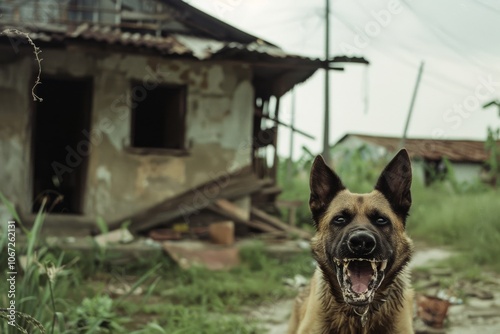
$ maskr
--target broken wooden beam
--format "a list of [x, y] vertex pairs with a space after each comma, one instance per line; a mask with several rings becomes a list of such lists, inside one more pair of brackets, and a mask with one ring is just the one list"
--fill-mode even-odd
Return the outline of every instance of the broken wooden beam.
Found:
[[206, 208], [211, 211], [232, 220], [236, 223], [242, 224], [255, 229], [259, 230], [263, 232], [276, 232], [280, 231], [280, 230], [268, 224], [259, 221], [255, 221], [249, 220], [242, 216], [240, 210], [242, 210], [232, 203], [228, 201], [224, 200], [218, 200], [214, 203]]
[[232, 174], [227, 174], [222, 177], [206, 183], [172, 198], [167, 199], [154, 206], [122, 218], [109, 224], [109, 230], [118, 229], [124, 221], [130, 221], [129, 230], [133, 232], [139, 232], [181, 217], [188, 222], [190, 216], [209, 206], [218, 199], [237, 199], [254, 193], [262, 188], [262, 182], [246, 168], [242, 171], [238, 171]]
[[293, 226], [291, 226], [285, 223], [278, 218], [271, 215], [265, 212], [254, 207], [251, 207], [251, 215], [258, 220], [262, 221], [271, 225], [281, 230], [296, 234], [300, 237], [306, 239], [311, 238], [311, 234], [306, 231]]
[[229, 201], [226, 199], [219, 199], [214, 202], [214, 203], [217, 207], [231, 215], [238, 218], [238, 220], [248, 220], [247, 213], [242, 209], [233, 203]]

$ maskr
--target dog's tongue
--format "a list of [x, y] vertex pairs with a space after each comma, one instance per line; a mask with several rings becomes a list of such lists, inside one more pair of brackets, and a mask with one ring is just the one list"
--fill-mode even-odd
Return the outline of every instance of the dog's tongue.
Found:
[[373, 270], [370, 263], [367, 261], [350, 261], [348, 268], [353, 291], [359, 294], [366, 292], [371, 279], [373, 274]]

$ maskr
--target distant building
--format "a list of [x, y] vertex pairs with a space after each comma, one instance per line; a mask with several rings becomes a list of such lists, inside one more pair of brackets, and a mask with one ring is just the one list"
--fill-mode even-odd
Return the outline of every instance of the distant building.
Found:
[[[45, 198], [48, 215], [45, 225], [89, 232], [98, 217], [103, 217], [105, 221], [119, 223], [131, 218], [135, 230], [171, 219], [205, 206], [222, 193], [249, 215], [252, 195], [259, 195], [256, 185], [269, 186], [264, 196], [276, 195], [276, 159], [268, 159], [276, 144], [280, 97], [297, 84], [306, 80], [319, 68], [341, 67], [337, 62], [367, 62], [360, 58], [339, 57], [326, 61], [287, 54], [277, 46], [239, 30], [179, 0], [148, 1], [130, 0], [74, 0], [68, 1], [30, 0], [3, 2], [0, 7], [0, 118], [1, 192], [14, 203], [22, 217], [29, 223]], [[25, 38], [8, 29], [13, 27], [27, 33], [41, 50], [42, 66], [41, 83], [35, 90], [43, 102], [34, 102], [30, 91], [38, 72], [32, 47]], [[242, 169], [255, 178], [252, 187], [237, 188]], [[183, 196], [184, 213], [170, 201]]]
[[[484, 176], [485, 166], [488, 156], [485, 147], [485, 142], [481, 141], [465, 140], [421, 139], [412, 138], [406, 140], [404, 145], [413, 161], [414, 169], [414, 174], [418, 175], [426, 184], [430, 183], [436, 178], [443, 177], [446, 173], [446, 167], [444, 163], [444, 159], [448, 160], [453, 169], [455, 178], [459, 182], [479, 180]], [[401, 138], [355, 134], [346, 134], [332, 148], [333, 153], [332, 156], [334, 161], [341, 158], [344, 150], [353, 150], [363, 147], [367, 147], [372, 157], [381, 157], [398, 150], [401, 143]], [[500, 150], [500, 141], [498, 144]]]

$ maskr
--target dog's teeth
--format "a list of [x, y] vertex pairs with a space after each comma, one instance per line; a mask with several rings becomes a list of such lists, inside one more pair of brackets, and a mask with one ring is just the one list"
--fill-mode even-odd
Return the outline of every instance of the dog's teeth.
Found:
[[380, 269], [381, 271], [385, 270], [385, 269], [387, 265], [387, 260], [386, 260], [382, 261], [382, 263]]
[[370, 263], [371, 263], [372, 268], [374, 272], [377, 272], [377, 266], [376, 262], [371, 261]]

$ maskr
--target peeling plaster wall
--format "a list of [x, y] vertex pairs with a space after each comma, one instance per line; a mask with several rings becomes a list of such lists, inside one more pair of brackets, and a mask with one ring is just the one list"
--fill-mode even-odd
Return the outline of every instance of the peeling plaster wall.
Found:
[[[15, 203], [26, 203], [30, 201], [28, 176], [31, 171], [29, 163], [30, 152], [28, 147], [32, 136], [29, 130], [29, 112], [32, 101], [31, 93], [32, 79], [31, 63], [29, 58], [21, 56], [4, 60], [0, 64], [0, 190], [7, 198]], [[13, 51], [0, 49], [0, 53]]]
[[[90, 142], [91, 150], [88, 162], [88, 172], [84, 197], [84, 215], [92, 219], [99, 215], [109, 221], [121, 218], [207, 182], [216, 177], [251, 164], [251, 138], [253, 118], [253, 89], [251, 83], [251, 69], [244, 65], [233, 65], [173, 60], [135, 55], [112, 54], [96, 51], [75, 50], [67, 51], [44, 49], [43, 74], [52, 76], [93, 77], [93, 93]], [[29, 59], [24, 58], [10, 64], [0, 64], [0, 100], [11, 102], [14, 98], [15, 103], [1, 103], [0, 116], [0, 157], [9, 164], [2, 166], [1, 181], [1, 191], [8, 190], [24, 211], [29, 212], [31, 191], [28, 183], [31, 178], [28, 159], [31, 133], [27, 123], [30, 116], [30, 81], [35, 70]], [[189, 153], [185, 156], [175, 156], [163, 154], [138, 155], [127, 149], [130, 144], [130, 108], [132, 81], [140, 83], [138, 87], [146, 92], [157, 84], [183, 84], [188, 86], [186, 124], [186, 142]]]

